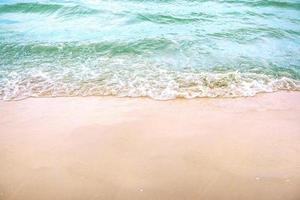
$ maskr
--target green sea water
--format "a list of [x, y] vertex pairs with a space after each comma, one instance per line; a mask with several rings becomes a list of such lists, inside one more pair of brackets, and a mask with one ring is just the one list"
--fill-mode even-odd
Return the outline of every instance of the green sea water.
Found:
[[250, 96], [263, 92], [273, 92], [281, 90], [300, 90], [300, 0], [126, 0], [23, 0], [0, 0], [0, 99], [7, 100], [23, 99], [28, 97], [87, 96], [100, 96], [107, 95], [137, 97], [149, 97], [162, 100], [178, 98], [211, 97], [227, 97]]

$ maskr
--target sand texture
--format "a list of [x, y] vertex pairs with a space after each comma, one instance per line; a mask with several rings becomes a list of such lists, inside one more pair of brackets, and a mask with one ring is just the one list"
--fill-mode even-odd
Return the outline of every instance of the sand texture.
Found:
[[20, 101], [0, 102], [0, 200], [87, 200], [92, 199], [115, 200], [280, 200], [300, 200], [300, 92], [280, 92], [280, 93], [264, 94], [254, 97], [230, 99], [206, 99], [159, 101], [143, 98], [88, 97], [64, 98], [33, 98]]

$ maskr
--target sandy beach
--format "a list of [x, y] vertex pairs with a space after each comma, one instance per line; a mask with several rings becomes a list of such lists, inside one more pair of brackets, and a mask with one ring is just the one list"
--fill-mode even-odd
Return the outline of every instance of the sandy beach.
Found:
[[83, 200], [95, 199], [112, 200], [116, 199], [137, 200], [195, 200], [199, 199], [212, 200], [300, 200], [300, 92], [281, 92], [269, 94], [261, 94], [255, 97], [243, 98], [212, 99], [204, 98], [188, 100], [155, 101], [147, 98], [123, 98], [107, 97], [31, 98], [20, 101], [0, 101], [0, 200]]

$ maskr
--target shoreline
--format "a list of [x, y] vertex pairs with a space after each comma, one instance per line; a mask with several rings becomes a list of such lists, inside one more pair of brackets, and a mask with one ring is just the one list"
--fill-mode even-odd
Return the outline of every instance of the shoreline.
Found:
[[177, 96], [173, 98], [165, 98], [159, 99], [161, 98], [155, 98], [148, 95], [144, 96], [120, 96], [116, 94], [114, 95], [87, 95], [67, 96], [47, 96], [49, 95], [43, 96], [28, 96], [19, 98], [15, 98], [7, 99], [6, 98], [0, 99], [0, 103], [2, 102], [6, 102], [23, 101], [29, 99], [37, 99], [41, 98], [42, 99], [63, 98], [112, 98], [133, 99], [148, 99], [156, 101], [164, 101], [185, 100], [189, 100], [210, 99], [238, 99], [251, 98], [263, 95], [275, 94], [290, 93], [299, 93], [300, 91], [299, 89], [290, 89], [292, 90], [286, 89], [279, 89], [281, 90], [269, 91], [262, 91], [256, 92], [251, 95], [226, 96], [222, 95], [212, 96], [199, 96], [191, 97]]
[[123, 99], [127, 100], [134, 99], [143, 99], [156, 101], [161, 102], [175, 101], [186, 100], [200, 100], [207, 99], [211, 100], [218, 99], [243, 99], [259, 97], [261, 96], [273, 94], [278, 95], [285, 93], [287, 94], [292, 93], [300, 93], [300, 91], [298, 90], [277, 90], [279, 91], [265, 92], [260, 92], [253, 94], [255, 95], [243, 96], [217, 96], [213, 97], [209, 96], [187, 98], [185, 97], [178, 97], [170, 99], [156, 99], [149, 96], [140, 96], [134, 97], [128, 96], [108, 95], [97, 95], [77, 96], [31, 96], [18, 99], [0, 99], [0, 103], [9, 102], [17, 102], [32, 99], [47, 99], [66, 98], [76, 98], [93, 98], [104, 99], [108, 98]]
[[254, 199], [271, 200], [275, 199], [296, 200], [300, 198], [300, 92], [276, 92], [259, 94], [253, 97], [227, 98], [202, 98], [159, 101], [148, 98], [84, 97], [29, 98], [18, 101], [0, 101], [0, 199], [44, 199], [131, 199], [175, 199], [220, 199], [241, 200]]

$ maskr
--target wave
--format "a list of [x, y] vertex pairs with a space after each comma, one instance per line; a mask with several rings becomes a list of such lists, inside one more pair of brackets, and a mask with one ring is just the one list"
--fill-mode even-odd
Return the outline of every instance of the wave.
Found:
[[237, 97], [252, 96], [258, 93], [267, 92], [273, 92], [281, 90], [300, 91], [300, 81], [284, 77], [276, 78], [262, 74], [252, 73], [231, 72], [227, 73], [213, 73], [190, 71], [175, 71], [153, 67], [143, 68], [134, 68], [130, 69], [124, 68], [97, 68], [90, 70], [66, 68], [62, 71], [56, 72], [38, 69], [17, 72], [15, 71], [7, 74], [0, 79], [0, 99], [5, 100], [17, 100], [32, 97], [58, 97], [81, 96], [104, 96], [135, 97], [149, 97], [158, 100], [166, 100], [178, 98], [217, 97]]
[[281, 1], [267, 0], [262, 0], [258, 1], [250, 3], [252, 6], [259, 7], [277, 7], [282, 9], [283, 8], [289, 9], [300, 10], [300, 3], [298, 2]]
[[174, 16], [170, 15], [152, 14], [148, 14], [144, 13], [146, 14], [138, 14], [136, 18], [137, 20], [153, 22], [153, 23], [162, 24], [173, 24], [173, 23], [177, 24], [181, 24], [181, 23], [185, 24], [200, 21], [212, 21], [208, 18], [203, 18], [205, 17], [199, 18], [201, 17], [195, 17], [190, 15], [186, 16]]
[[94, 43], [88, 43], [90, 42], [82, 43], [75, 42], [61, 43], [24, 43], [26, 44], [18, 43], [0, 43], [0, 58], [2, 58], [2, 61], [10, 57], [19, 56], [43, 55], [47, 56], [52, 55], [61, 55], [71, 54], [74, 56], [78, 56], [91, 53], [101, 55], [108, 55], [112, 56], [125, 55], [138, 55], [143, 54], [149, 52], [158, 51], [162, 51], [168, 49], [173, 51], [178, 48], [178, 43], [168, 39], [164, 38], [146, 38], [141, 40], [129, 41], [106, 41]]
[[0, 5], [0, 13], [13, 13], [17, 12], [30, 13], [41, 13], [50, 12], [54, 12], [64, 7], [63, 5], [53, 4], [49, 4], [31, 3], [17, 3], [15, 4], [10, 4]]
[[[247, 6], [256, 7], [273, 7], [283, 9], [285, 9], [300, 10], [300, 3], [298, 2], [293, 1], [293, 2], [286, 0], [288, 1], [274, 0], [222, 0], [218, 2], [225, 3], [238, 4], [242, 4]], [[204, 2], [207, 0], [203, 0], [205, 1], [200, 0], [200, 2]]]
[[212, 36], [216, 38], [225, 39], [223, 38], [229, 39], [238, 43], [245, 43], [261, 39], [262, 38], [277, 38], [279, 39], [284, 38], [297, 39], [298, 36], [299, 38], [300, 32], [292, 30], [286, 30], [277, 28], [267, 27], [257, 27], [253, 28], [247, 27], [249, 28], [243, 28], [227, 30], [225, 31], [208, 34], [210, 36]]
[[11, 13], [28, 13], [49, 14], [54, 14], [54, 13], [60, 16], [65, 16], [63, 17], [70, 16], [89, 15], [98, 13], [101, 11], [100, 10], [88, 8], [83, 6], [75, 5], [77, 6], [67, 6], [59, 4], [52, 4], [32, 3], [16, 3], [14, 4], [8, 4], [0, 5], [0, 14]]
[[[300, 8], [300, 3], [296, 1], [286, 0], [285, 1], [279, 0], [218, 0], [217, 3], [230, 4], [242, 4], [247, 6], [256, 7], [271, 7], [287, 9], [299, 10]], [[172, 0], [149, 0], [146, 2], [162, 3], [173, 3], [173, 4], [181, 2], [182, 1]], [[188, 2], [186, 3], [193, 2], [202, 3], [213, 2], [210, 0], [194, 0], [190, 1], [188, 0], [184, 0], [184, 2], [182, 3]], [[128, 0], [126, 1], [141, 2], [145, 2], [144, 0]]]

